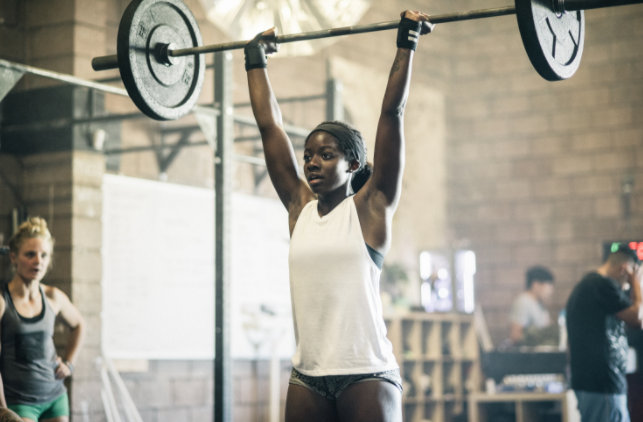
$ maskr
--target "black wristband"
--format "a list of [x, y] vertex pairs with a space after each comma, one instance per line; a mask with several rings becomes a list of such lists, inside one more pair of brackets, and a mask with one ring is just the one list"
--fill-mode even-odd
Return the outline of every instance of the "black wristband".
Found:
[[404, 17], [400, 20], [398, 28], [397, 39], [397, 48], [405, 48], [415, 50], [420, 36], [421, 26], [421, 22], [412, 20], [408, 18]]
[[255, 38], [246, 45], [244, 49], [245, 59], [245, 68], [247, 72], [252, 69], [261, 68], [267, 68], [267, 60], [264, 47], [259, 43], [258, 38]]

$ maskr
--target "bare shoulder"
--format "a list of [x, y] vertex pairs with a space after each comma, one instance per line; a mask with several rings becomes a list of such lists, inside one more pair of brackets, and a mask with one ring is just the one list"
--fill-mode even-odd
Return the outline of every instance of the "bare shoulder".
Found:
[[63, 318], [63, 320], [73, 328], [81, 324], [83, 320], [79, 310], [73, 304], [67, 294], [60, 289], [50, 286], [41, 285], [45, 294], [55, 313]]
[[288, 209], [289, 230], [291, 235], [292, 235], [294, 228], [299, 217], [302, 211], [306, 205], [315, 199], [314, 193], [308, 189], [302, 189], [302, 191], [298, 198], [298, 200], [291, 203]]
[[57, 298], [62, 292], [61, 290], [53, 286], [47, 285], [41, 283], [41, 286], [45, 295], [48, 299], [53, 300]]
[[60, 289], [52, 286], [41, 284], [44, 293], [47, 298], [55, 307], [59, 308], [65, 302], [69, 301], [69, 299], [65, 293]]

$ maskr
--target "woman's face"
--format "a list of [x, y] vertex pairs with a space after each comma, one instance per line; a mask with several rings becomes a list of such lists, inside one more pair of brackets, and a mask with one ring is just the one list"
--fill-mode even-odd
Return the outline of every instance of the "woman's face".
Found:
[[34, 238], [28, 238], [23, 241], [17, 253], [11, 253], [11, 260], [15, 267], [16, 275], [26, 282], [39, 281], [45, 276], [51, 261], [51, 252], [52, 248], [51, 241], [36, 237]]
[[344, 153], [340, 150], [336, 138], [328, 133], [323, 131], [317, 131], [310, 135], [305, 145], [304, 156], [304, 174], [311, 189], [316, 193], [324, 193], [333, 191], [346, 185], [350, 178], [350, 173], [354, 170], [351, 165], [346, 159]]

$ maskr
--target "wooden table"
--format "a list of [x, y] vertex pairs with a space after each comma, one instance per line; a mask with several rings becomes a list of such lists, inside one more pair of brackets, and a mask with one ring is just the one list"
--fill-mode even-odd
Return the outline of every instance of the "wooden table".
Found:
[[560, 405], [560, 410], [561, 422], [580, 422], [580, 416], [576, 407], [576, 399], [572, 389], [562, 393], [518, 392], [482, 393], [471, 393], [468, 397], [468, 418], [469, 422], [493, 422], [489, 417], [490, 411], [493, 407], [503, 403], [508, 404], [515, 414], [515, 422], [539, 422], [538, 413], [544, 407], [558, 402]]

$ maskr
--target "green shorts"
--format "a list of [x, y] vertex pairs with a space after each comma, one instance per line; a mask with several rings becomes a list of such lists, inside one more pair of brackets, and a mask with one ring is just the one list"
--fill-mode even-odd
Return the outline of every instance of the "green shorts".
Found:
[[67, 393], [65, 392], [55, 399], [49, 402], [38, 404], [28, 405], [30, 404], [8, 404], [7, 407], [16, 413], [21, 417], [30, 419], [36, 421], [43, 419], [55, 418], [70, 415], [69, 404]]

